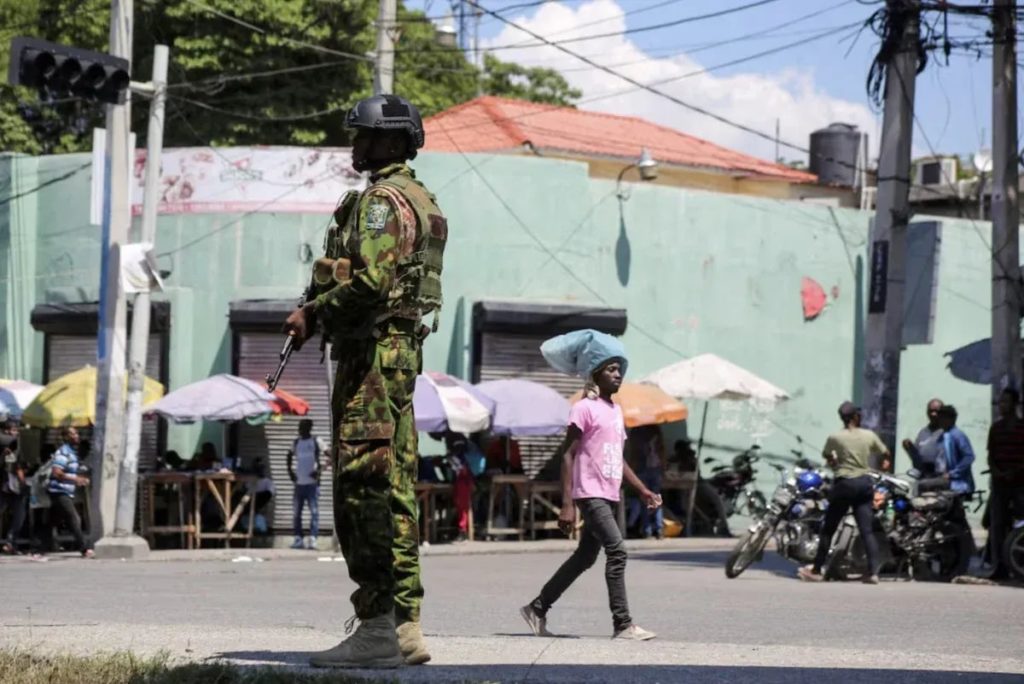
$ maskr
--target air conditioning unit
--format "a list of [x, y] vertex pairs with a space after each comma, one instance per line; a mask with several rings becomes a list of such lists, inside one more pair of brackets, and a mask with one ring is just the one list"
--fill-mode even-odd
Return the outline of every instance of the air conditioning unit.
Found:
[[915, 184], [921, 186], [955, 185], [958, 171], [958, 159], [954, 157], [922, 159], [915, 166]]

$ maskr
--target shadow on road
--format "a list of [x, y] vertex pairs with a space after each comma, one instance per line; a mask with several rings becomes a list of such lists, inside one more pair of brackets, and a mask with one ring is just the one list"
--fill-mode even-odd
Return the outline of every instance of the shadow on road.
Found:
[[[647, 552], [630, 554], [629, 562], [657, 562], [668, 564], [714, 568], [721, 570], [724, 577], [724, 567], [729, 551], [667, 551], [665, 552]], [[762, 560], [755, 561], [747, 571], [757, 571], [768, 572], [781, 577], [795, 578], [797, 565], [784, 559], [773, 551], [765, 551]]]
[[[847, 684], [876, 684], [881, 681], [891, 684], [938, 684], [970, 682], [974, 684], [1018, 684], [1021, 680], [1021, 674], [887, 669], [740, 666], [668, 665], [627, 665], [495, 664], [491, 665], [432, 665], [380, 671], [345, 671], [362, 678], [409, 682], [580, 682], [649, 683], [654, 682], [727, 682], [731, 684], [816, 684], [825, 681]], [[298, 667], [305, 671], [309, 669], [306, 664], [311, 653], [303, 652], [241, 651], [221, 653], [213, 659], [225, 659], [240, 667]]]

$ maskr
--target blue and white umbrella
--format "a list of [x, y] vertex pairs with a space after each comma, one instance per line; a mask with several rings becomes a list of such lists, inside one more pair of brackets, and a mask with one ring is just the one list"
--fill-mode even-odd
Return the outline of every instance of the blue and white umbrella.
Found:
[[435, 372], [427, 372], [417, 377], [413, 401], [415, 416], [415, 423], [418, 430], [435, 433], [450, 430], [458, 433], [469, 434], [485, 430], [489, 427], [495, 408], [495, 402], [466, 382], [443, 373]]
[[19, 418], [25, 409], [43, 389], [43, 386], [25, 381], [16, 380], [7, 382], [0, 382], [0, 418]]

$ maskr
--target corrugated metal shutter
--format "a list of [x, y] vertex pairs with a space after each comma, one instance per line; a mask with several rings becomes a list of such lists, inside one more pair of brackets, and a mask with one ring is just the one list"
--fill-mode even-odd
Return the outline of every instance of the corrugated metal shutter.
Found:
[[[238, 453], [247, 465], [257, 458], [267, 459], [275, 486], [272, 525], [275, 532], [290, 533], [292, 529], [293, 485], [288, 475], [286, 455], [297, 435], [299, 416], [284, 416], [280, 422], [270, 421], [260, 426], [240, 424]], [[314, 423], [313, 432], [327, 444], [331, 443], [330, 400], [327, 381], [327, 369], [320, 363], [321, 353], [314, 339], [300, 351], [293, 354], [279, 384], [281, 389], [305, 399], [310, 405], [309, 417]], [[236, 367], [239, 376], [262, 383], [267, 373], [276, 367], [283, 337], [278, 333], [238, 332], [238, 355]], [[320, 529], [329, 533], [333, 530], [333, 501], [329, 474], [326, 472], [320, 491]]]
[[[49, 382], [81, 368], [86, 365], [96, 365], [96, 336], [86, 335], [46, 334], [46, 340], [48, 365], [45, 381]], [[139, 472], [155, 469], [158, 449], [158, 422], [154, 420], [144, 420], [140, 447], [139, 462]], [[151, 378], [161, 380], [162, 355], [161, 334], [151, 334], [147, 349], [146, 375]], [[56, 439], [56, 431], [51, 431], [53, 439]]]
[[[550, 335], [513, 334], [484, 332], [481, 336], [480, 364], [478, 372], [479, 381], [520, 378], [547, 385], [567, 397], [581, 389], [582, 383], [579, 379], [567, 376], [551, 369], [540, 353], [540, 346]], [[540, 475], [541, 479], [558, 479], [557, 465], [551, 463], [551, 459], [562, 437], [518, 438], [525, 472], [530, 478]]]

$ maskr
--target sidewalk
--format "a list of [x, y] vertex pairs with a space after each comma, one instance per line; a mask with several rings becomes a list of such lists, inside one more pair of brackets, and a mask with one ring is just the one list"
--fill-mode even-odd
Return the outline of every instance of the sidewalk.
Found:
[[[326, 547], [314, 551], [283, 548], [244, 548], [185, 550], [164, 550], [152, 551], [144, 562], [237, 560], [242, 557], [257, 561], [341, 560], [341, 553], [330, 548], [330, 540], [326, 540]], [[439, 544], [422, 544], [420, 548], [421, 556], [460, 556], [556, 553], [567, 554], [576, 548], [577, 542], [573, 540], [563, 539], [559, 540], [517, 541], [480, 541]], [[729, 551], [737, 540], [728, 538], [677, 538], [658, 540], [626, 540], [628, 551]]]

